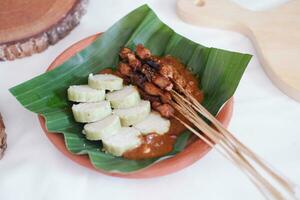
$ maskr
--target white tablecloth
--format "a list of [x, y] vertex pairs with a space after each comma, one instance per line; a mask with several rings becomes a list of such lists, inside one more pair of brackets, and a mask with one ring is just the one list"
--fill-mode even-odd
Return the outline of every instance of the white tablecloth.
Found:
[[[184, 199], [245, 200], [253, 200], [262, 199], [260, 194], [245, 176], [213, 150], [206, 156], [195, 164], [177, 173], [163, 177], [143, 180], [132, 180], [109, 177], [82, 167], [62, 155], [48, 140], [40, 127], [36, 115], [24, 109], [8, 91], [9, 88], [44, 72], [48, 65], [65, 49], [76, 41], [95, 33], [104, 31], [125, 14], [143, 3], [142, 1], [134, 0], [129, 1], [121, 0], [111, 0], [107, 1], [91, 0], [88, 8], [88, 12], [83, 18], [80, 25], [67, 37], [41, 54], [11, 62], [0, 62], [0, 110], [4, 118], [8, 135], [8, 148], [4, 158], [0, 162], [0, 200], [16, 200], [23, 199], [38, 200], [42, 199], [49, 200], [115, 199], [130, 200], [141, 199], [145, 200], [164, 199], [180, 200]], [[300, 185], [300, 132], [299, 128], [300, 116], [300, 104], [286, 96], [273, 85], [263, 71], [257, 59], [255, 51], [250, 41], [243, 36], [235, 33], [195, 27], [184, 23], [177, 16], [175, 10], [175, 0], [153, 0], [147, 1], [163, 20], [179, 33], [205, 45], [232, 50], [250, 53], [254, 56], [245, 73], [235, 94], [234, 114], [229, 128], [244, 143], [267, 160], [280, 171]], [[260, 8], [270, 6], [281, 1], [268, 2], [266, 1], [248, 4], [251, 8]], [[243, 0], [243, 4], [250, 2]]]

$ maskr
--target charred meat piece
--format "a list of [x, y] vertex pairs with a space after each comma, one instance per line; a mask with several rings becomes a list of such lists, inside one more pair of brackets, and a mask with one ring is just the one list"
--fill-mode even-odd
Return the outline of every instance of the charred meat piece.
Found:
[[155, 70], [148, 65], [147, 64], [143, 64], [145, 65], [142, 65], [141, 70], [140, 70], [146, 77], [149, 82], [151, 82], [152, 78], [155, 74]]
[[154, 109], [159, 112], [162, 116], [166, 118], [170, 118], [170, 117], [174, 116], [174, 112], [175, 112], [174, 108], [169, 104], [165, 103], [166, 104], [162, 104], [155, 107]]
[[143, 60], [144, 63], [148, 65], [156, 71], [160, 71], [159, 70], [161, 66], [160, 65], [160, 58], [155, 56], [151, 56], [150, 58]]
[[169, 91], [173, 88], [173, 85], [171, 81], [167, 78], [157, 73], [153, 68], [146, 64], [144, 64], [141, 68], [140, 70], [146, 77], [149, 82], [152, 82], [161, 89]]
[[147, 81], [147, 79], [142, 73], [138, 72], [133, 72], [130, 76], [130, 82], [134, 85], [136, 85], [140, 87], [140, 88], [144, 88], [144, 85]]
[[150, 50], [146, 48], [141, 44], [138, 44], [136, 47], [136, 53], [138, 57], [142, 59], [146, 59], [150, 58], [151, 54]]
[[142, 99], [147, 100], [148, 100], [152, 103], [153, 102], [160, 102], [160, 97], [158, 96], [154, 96], [147, 93], [143, 90], [140, 88], [138, 88], [140, 94], [142, 98]]
[[160, 96], [162, 92], [162, 90], [158, 88], [158, 87], [153, 84], [149, 82], [147, 82], [144, 84], [144, 88], [143, 88], [145, 92], [151, 95], [158, 96]]
[[145, 60], [144, 62], [151, 67], [157, 71], [160, 69], [160, 64], [157, 62], [153, 60]]
[[120, 62], [118, 66], [118, 69], [121, 74], [125, 76], [130, 76], [132, 73], [132, 69], [127, 63], [121, 62]]
[[171, 103], [172, 99], [172, 97], [170, 93], [169, 92], [165, 92], [161, 94], [160, 97], [161, 102], [166, 103]]
[[152, 108], [156, 110], [156, 108], [160, 106], [161, 105], [162, 105], [161, 101], [159, 100], [157, 101], [155, 101], [151, 102], [151, 104]]
[[129, 52], [130, 53], [132, 53], [132, 51], [128, 48], [125, 47], [121, 49], [119, 53], [119, 57], [120, 56], [122, 60], [127, 60]]
[[171, 91], [173, 87], [173, 85], [171, 81], [167, 78], [163, 76], [159, 75], [155, 75], [154, 77], [153, 75], [152, 82], [160, 88], [164, 90]]
[[128, 76], [124, 77], [123, 78], [123, 83], [126, 85], [130, 85], [131, 84], [131, 80], [130, 77], [126, 77]]
[[194, 82], [187, 82], [183, 74], [180, 74], [172, 60], [168, 58], [168, 56], [162, 58], [155, 56], [151, 55], [150, 49], [145, 48], [142, 44], [136, 46], [135, 53], [128, 48], [122, 48], [119, 54], [122, 60], [119, 64], [118, 69], [118, 73], [124, 78], [124, 82], [138, 86], [140, 93], [142, 98], [150, 101], [153, 109], [157, 111], [164, 117], [169, 118], [174, 116], [175, 109], [171, 106], [172, 102], [172, 96], [170, 92], [173, 88], [178, 91], [185, 90], [191, 93], [193, 92]]
[[127, 56], [129, 65], [134, 69], [132, 70], [136, 70], [140, 68], [141, 66], [141, 61], [138, 59], [136, 57], [133, 53], [128, 53]]

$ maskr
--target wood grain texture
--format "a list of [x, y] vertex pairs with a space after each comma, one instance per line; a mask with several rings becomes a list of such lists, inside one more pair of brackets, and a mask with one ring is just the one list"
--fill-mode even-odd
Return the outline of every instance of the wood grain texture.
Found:
[[81, 17], [85, 12], [85, 8], [88, 0], [66, 0], [62, 1], [58, 0], [1, 0], [0, 13], [0, 60], [14, 60], [14, 59], [32, 55], [34, 53], [38, 53], [46, 49], [50, 45], [54, 44], [64, 37], [77, 25], [78, 25]]
[[0, 159], [2, 158], [7, 147], [6, 138], [5, 128], [1, 114], [0, 112]]
[[285, 93], [296, 100], [300, 101], [300, 66], [299, 62], [300, 54], [300, 0], [293, 0], [281, 6], [265, 11], [251, 11], [243, 8], [234, 3], [229, 0], [204, 0], [196, 2], [192, 0], [177, 0], [177, 12], [182, 19], [187, 22], [192, 24], [236, 31], [245, 35], [251, 39], [254, 44], [263, 67], [265, 71], [275, 85], [281, 89]]

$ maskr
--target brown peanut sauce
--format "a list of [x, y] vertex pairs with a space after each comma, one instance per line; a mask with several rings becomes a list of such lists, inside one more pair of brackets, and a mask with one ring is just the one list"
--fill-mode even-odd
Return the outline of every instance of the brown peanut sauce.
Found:
[[[175, 118], [170, 119], [171, 124], [170, 128], [168, 132], [162, 135], [156, 133], [152, 133], [145, 135], [141, 136], [142, 144], [138, 147], [134, 149], [128, 151], [123, 154], [123, 157], [129, 159], [133, 160], [137, 160], [153, 158], [162, 156], [172, 151], [177, 138], [186, 128]], [[203, 95], [202, 91], [198, 88], [198, 81], [191, 72], [188, 71], [182, 63], [175, 58], [171, 56], [160, 57], [160, 64], [169, 64], [173, 66], [185, 79], [187, 83], [189, 90], [194, 97], [200, 102], [203, 100]], [[99, 73], [111, 73], [117, 75], [119, 75], [109, 69], [105, 69]], [[181, 120], [186, 121], [182, 115], [175, 110], [175, 115], [181, 119]]]

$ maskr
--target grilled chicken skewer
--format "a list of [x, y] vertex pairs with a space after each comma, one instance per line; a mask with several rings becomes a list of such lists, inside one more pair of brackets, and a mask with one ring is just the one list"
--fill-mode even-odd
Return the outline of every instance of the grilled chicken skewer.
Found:
[[[196, 135], [212, 147], [214, 146], [212, 142], [217, 143], [217, 149], [227, 158], [244, 171], [263, 194], [269, 200], [269, 194], [275, 199], [299, 199], [299, 192], [297, 188], [287, 180], [275, 172], [254, 153], [246, 147], [240, 142], [217, 121], [198, 101], [192, 94], [193, 88], [191, 84], [195, 84], [183, 77], [172, 64], [161, 60], [152, 56], [150, 51], [141, 45], [136, 46], [136, 55], [132, 52], [127, 50], [123, 52], [124, 61], [128, 60], [128, 66], [133, 70], [127, 74], [131, 78], [138, 71], [140, 74], [134, 78], [129, 79], [135, 84], [137, 82], [145, 94], [145, 96], [151, 99], [152, 107], [165, 117], [173, 117], [178, 120]], [[173, 108], [173, 106], [182, 114], [195, 126], [191, 126], [170, 112]], [[168, 99], [164, 99], [165, 94], [170, 94], [170, 90], [174, 101], [170, 97], [170, 105]], [[199, 116], [201, 115], [213, 124], [214, 128], [212, 127]], [[159, 99], [152, 98], [152, 96], [159, 97]], [[268, 180], [272, 177], [272, 183]], [[205, 137], [201, 134], [205, 132]], [[126, 53], [129, 53], [127, 58]]]
[[159, 112], [164, 117], [169, 118], [174, 115], [174, 108], [170, 105], [172, 100], [170, 92], [173, 89], [174, 85], [180, 85], [180, 88], [187, 88], [187, 84], [184, 78], [170, 65], [165, 64], [161, 63], [159, 58], [151, 55], [151, 51], [140, 44], [136, 46], [136, 51], [135, 53], [128, 48], [122, 48], [119, 54], [121, 59], [121, 61], [118, 66], [118, 70], [122, 77], [128, 82], [138, 86], [140, 91], [143, 98], [151, 101], [152, 108]]

